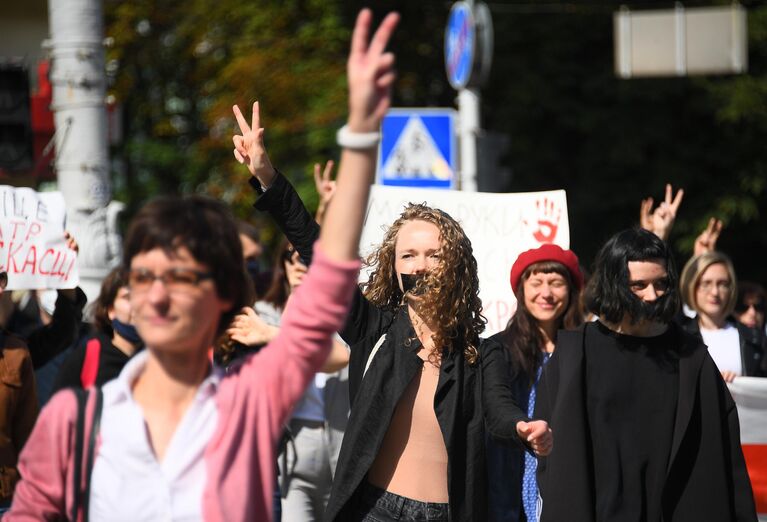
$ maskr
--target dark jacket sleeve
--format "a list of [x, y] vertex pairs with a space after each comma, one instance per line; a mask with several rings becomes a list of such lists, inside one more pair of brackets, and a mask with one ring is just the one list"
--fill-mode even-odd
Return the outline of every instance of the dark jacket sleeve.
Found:
[[83, 309], [87, 301], [87, 297], [79, 287], [76, 289], [76, 297], [74, 301], [63, 295], [59, 292], [55, 305], [55, 309], [50, 323], [37, 329], [30, 334], [26, 341], [28, 346], [34, 368], [38, 369], [72, 344], [76, 339], [80, 324], [82, 320]]
[[526, 422], [530, 420], [514, 400], [512, 392], [509, 365], [503, 353], [503, 346], [493, 337], [482, 342], [480, 346], [480, 360], [482, 375], [482, 401], [487, 432], [494, 440], [503, 443], [521, 443], [516, 430], [516, 424], [521, 421]]
[[61, 390], [67, 388], [78, 387], [82, 387], [81, 374], [85, 359], [86, 347], [86, 341], [84, 341], [70, 352], [62, 364], [57, 375], [52, 392], [52, 395]]
[[271, 186], [265, 191], [260, 190], [260, 186], [256, 178], [251, 177], [250, 182], [260, 195], [254, 205], [257, 210], [267, 212], [272, 218], [277, 226], [298, 252], [303, 261], [307, 266], [311, 264], [314, 242], [318, 239], [320, 228], [306, 208], [294, 188], [282, 174], [277, 172]]
[[[254, 206], [257, 210], [267, 212], [284, 235], [297, 251], [304, 262], [309, 265], [311, 261], [313, 244], [319, 236], [319, 226], [304, 205], [295, 189], [281, 173], [277, 172], [271, 186], [266, 191], [262, 190], [256, 178], [251, 177], [250, 184], [260, 194]], [[381, 327], [386, 315], [377, 307], [368, 302], [359, 289], [356, 289], [347, 321], [340, 334], [344, 341], [353, 349], [356, 343]]]

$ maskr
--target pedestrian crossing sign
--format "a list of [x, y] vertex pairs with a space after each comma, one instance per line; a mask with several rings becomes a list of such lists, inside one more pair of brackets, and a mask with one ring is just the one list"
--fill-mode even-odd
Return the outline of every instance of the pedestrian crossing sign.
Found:
[[455, 187], [457, 164], [455, 123], [457, 119], [455, 109], [414, 108], [412, 109], [391, 109], [384, 118], [380, 129], [382, 133], [378, 164], [378, 183], [383, 185], [421, 187], [450, 189]]

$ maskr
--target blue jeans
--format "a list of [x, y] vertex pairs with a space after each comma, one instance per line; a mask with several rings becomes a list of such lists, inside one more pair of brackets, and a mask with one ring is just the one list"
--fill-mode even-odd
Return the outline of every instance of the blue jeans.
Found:
[[430, 503], [417, 501], [380, 489], [366, 482], [361, 485], [356, 494], [355, 520], [363, 522], [417, 521], [442, 522], [448, 522], [449, 507], [447, 503]]

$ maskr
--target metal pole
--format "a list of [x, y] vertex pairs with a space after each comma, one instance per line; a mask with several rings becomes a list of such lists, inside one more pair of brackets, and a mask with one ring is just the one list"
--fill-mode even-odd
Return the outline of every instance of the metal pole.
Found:
[[462, 191], [477, 192], [477, 137], [480, 130], [480, 95], [478, 89], [470, 88], [464, 88], [459, 91], [458, 100], [458, 105], [460, 128], [460, 152], [461, 180], [460, 187]]
[[[474, 88], [464, 88], [459, 91], [458, 100], [458, 107], [460, 127], [460, 154], [461, 176], [460, 190], [464, 191], [477, 192], [477, 136], [480, 129], [480, 97], [479, 90]], [[466, 0], [469, 7], [474, 11], [474, 0]]]
[[52, 108], [56, 130], [56, 146], [55, 166], [59, 188], [67, 205], [67, 227], [81, 245], [78, 263], [82, 287], [90, 299], [97, 297], [102, 278], [120, 258], [121, 242], [116, 233], [116, 219], [123, 205], [111, 201], [105, 98], [105, 78], [103, 36], [103, 20], [101, 0], [48, 0], [51, 40], [44, 43], [51, 57]]

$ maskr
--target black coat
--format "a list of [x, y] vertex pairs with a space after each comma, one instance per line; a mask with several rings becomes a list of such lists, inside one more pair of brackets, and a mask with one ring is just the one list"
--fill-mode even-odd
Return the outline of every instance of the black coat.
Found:
[[[325, 518], [330, 521], [351, 519], [354, 506], [350, 503], [356, 490], [363, 482], [378, 453], [394, 410], [403, 392], [424, 363], [416, 353], [420, 346], [406, 310], [392, 311], [383, 310], [370, 304], [358, 290], [355, 295], [349, 318], [341, 334], [351, 349], [349, 372], [351, 413], [344, 437]], [[485, 455], [484, 448], [485, 429], [495, 438], [510, 444], [517, 444], [516, 423], [527, 418], [511, 399], [507, 375], [507, 364], [498, 348], [480, 348], [479, 365], [468, 365], [463, 354], [463, 347], [457, 346], [444, 352], [435, 397], [435, 411], [446, 445], [448, 457], [448, 489], [451, 519], [485, 521], [487, 512]], [[293, 189], [283, 176], [278, 175], [271, 186], [256, 202], [255, 208], [269, 212], [305, 261], [311, 261], [311, 246], [318, 235], [318, 228]], [[362, 379], [369, 355], [383, 334], [387, 335]]]
[[[743, 371], [743, 376], [765, 377], [764, 364], [764, 336], [756, 329], [750, 328], [740, 323], [735, 321], [734, 324], [738, 331], [741, 355], [741, 360]], [[686, 332], [694, 336], [703, 344], [703, 341], [698, 321], [694, 318], [685, 316], [677, 318]]]
[[[488, 488], [489, 506], [488, 521], [493, 522], [525, 522], [527, 519], [522, 506], [522, 486], [525, 462], [525, 448], [518, 445], [499, 444], [493, 437], [487, 437], [486, 445], [488, 476]], [[524, 408], [528, 404], [531, 386], [531, 376], [523, 370], [514, 368], [511, 352], [508, 346], [507, 332], [503, 331], [483, 341], [483, 350], [497, 349], [503, 354], [507, 363], [508, 371], [507, 377], [512, 395], [516, 403]]]
[[[756, 511], [740, 443], [737, 409], [706, 348], [698, 339], [686, 334], [673, 323], [679, 340], [679, 389], [671, 449], [662, 499], [663, 521], [668, 522], [706, 521], [717, 522], [740, 521], [756, 522]], [[587, 324], [574, 331], [559, 331], [557, 349], [544, 370], [536, 401], [536, 415], [549, 421], [555, 437], [554, 449], [548, 457], [539, 460], [538, 479], [543, 505], [541, 522], [572, 520], [587, 522], [596, 520], [594, 505], [595, 482], [590, 429], [610, 429], [610, 425], [590, 427], [586, 408], [589, 377], [585, 371], [584, 344], [588, 330], [595, 326]]]

